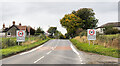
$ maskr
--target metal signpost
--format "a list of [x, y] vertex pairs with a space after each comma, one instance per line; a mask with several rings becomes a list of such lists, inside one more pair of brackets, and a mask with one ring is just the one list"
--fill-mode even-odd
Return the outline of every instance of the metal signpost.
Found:
[[94, 29], [88, 29], [87, 32], [87, 37], [89, 41], [89, 46], [90, 44], [90, 40], [93, 40], [93, 46], [94, 44], [94, 40], [96, 40], [96, 30]]
[[23, 30], [17, 30], [16, 35], [18, 44], [19, 46], [19, 42], [24, 42], [25, 40], [25, 31]]

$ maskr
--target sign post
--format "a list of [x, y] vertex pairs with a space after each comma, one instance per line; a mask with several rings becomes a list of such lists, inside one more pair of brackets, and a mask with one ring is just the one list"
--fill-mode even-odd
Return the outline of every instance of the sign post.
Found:
[[94, 40], [96, 40], [96, 30], [94, 29], [88, 29], [87, 32], [87, 37], [89, 41], [89, 46], [90, 44], [90, 40], [93, 40], [93, 46], [94, 44]]
[[25, 31], [23, 30], [17, 30], [16, 33], [17, 41], [19, 46], [19, 42], [24, 42], [25, 40]]

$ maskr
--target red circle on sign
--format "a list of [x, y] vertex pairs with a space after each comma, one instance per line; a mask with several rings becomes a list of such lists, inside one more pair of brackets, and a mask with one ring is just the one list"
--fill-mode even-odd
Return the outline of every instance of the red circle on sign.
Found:
[[[18, 33], [19, 38], [20, 37], [24, 36], [22, 35], [24, 34], [23, 31], [20, 31]], [[21, 35], [20, 36], [20, 32], [23, 34]]]
[[[89, 29], [89, 34], [92, 35], [96, 34], [95, 33], [95, 32], [92, 28], [90, 31]], [[93, 33], [90, 32], [93, 31]]]

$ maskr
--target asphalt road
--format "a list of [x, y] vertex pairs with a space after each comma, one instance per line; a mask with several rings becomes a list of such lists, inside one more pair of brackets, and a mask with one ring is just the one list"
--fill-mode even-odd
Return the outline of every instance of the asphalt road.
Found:
[[105, 62], [110, 63], [117, 63], [117, 60], [119, 59], [116, 58], [105, 56], [95, 54], [87, 53], [77, 50], [72, 44], [69, 40], [62, 40], [58, 39], [55, 39], [51, 40], [40, 46], [29, 51], [18, 54], [7, 58], [5, 58], [2, 60], [2, 64], [99, 64], [99, 63], [101, 64]]

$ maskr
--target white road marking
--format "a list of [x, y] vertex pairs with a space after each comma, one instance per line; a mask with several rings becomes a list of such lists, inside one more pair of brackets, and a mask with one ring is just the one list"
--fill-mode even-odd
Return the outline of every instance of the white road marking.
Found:
[[[20, 55], [22, 55], [30, 53], [44, 46], [45, 45], [47, 44], [42, 44], [44, 45], [38, 46], [38, 47], [26, 52], [21, 53]], [[51, 42], [50, 43], [54, 42], [54, 40]]]
[[47, 55], [51, 53], [53, 51], [49, 51], [47, 54]]
[[43, 55], [42, 57], [35, 61], [34, 63], [36, 63], [45, 57]]
[[25, 54], [30, 53], [42, 47], [44, 45], [42, 45], [38, 47], [26, 52], [21, 53], [20, 55], [24, 55]]
[[82, 62], [84, 60], [82, 60], [80, 55], [78, 51], [77, 53], [77, 51], [73, 46], [72, 44], [70, 45], [72, 49], [78, 56], [81, 62], [81, 64], [86, 64]]
[[54, 47], [52, 47], [52, 50], [54, 50]]
[[71, 43], [71, 47], [74, 52], [79, 56], [79, 54], [73, 46]]

